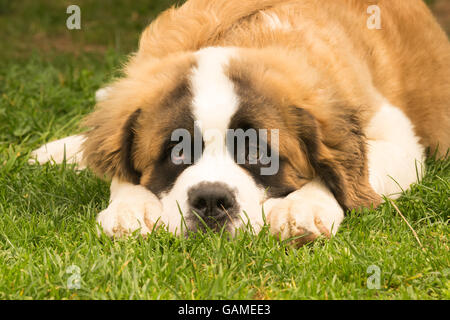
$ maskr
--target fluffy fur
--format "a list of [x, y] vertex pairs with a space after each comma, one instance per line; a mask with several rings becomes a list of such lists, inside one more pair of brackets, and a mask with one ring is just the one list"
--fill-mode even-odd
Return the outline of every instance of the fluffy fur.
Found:
[[[230, 231], [235, 230], [246, 209], [251, 223], [258, 229], [263, 220], [260, 208], [264, 207], [272, 232], [284, 237], [303, 235], [302, 244], [322, 234], [329, 236], [335, 233], [347, 209], [376, 206], [381, 203], [381, 195], [397, 196], [421, 175], [425, 149], [439, 157], [445, 156], [450, 145], [450, 43], [422, 1], [290, 0], [190, 0], [180, 7], [167, 10], [143, 32], [138, 50], [125, 67], [125, 76], [100, 93], [96, 111], [87, 118], [83, 153], [87, 165], [100, 175], [115, 178], [114, 189], [123, 187], [127, 192], [112, 192], [110, 207], [100, 214], [99, 221], [109, 235], [121, 235], [141, 227], [144, 234], [152, 230], [142, 225], [149, 203], [158, 202], [152, 214], [152, 226], [157, 216], [173, 233], [179, 231], [183, 212], [189, 211], [188, 189], [203, 181], [228, 183], [242, 211], [229, 219]], [[280, 130], [279, 143], [273, 148], [280, 156], [280, 170], [274, 177], [261, 177], [250, 167], [236, 165], [229, 156], [222, 160], [222, 168], [207, 152], [193, 166], [173, 167], [162, 159], [171, 131], [178, 126], [194, 132], [194, 122], [200, 120], [208, 128], [223, 134], [226, 128], [240, 128], [249, 124], [254, 127]], [[367, 6], [376, 4], [380, 7], [382, 29], [367, 28]], [[206, 138], [204, 147], [211, 147]], [[220, 148], [223, 141], [215, 140]]]

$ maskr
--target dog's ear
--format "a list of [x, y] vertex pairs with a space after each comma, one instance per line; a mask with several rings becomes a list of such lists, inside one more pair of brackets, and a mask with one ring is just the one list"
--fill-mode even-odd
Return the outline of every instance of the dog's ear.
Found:
[[141, 173], [134, 167], [134, 144], [136, 131], [138, 124], [138, 120], [141, 113], [141, 108], [133, 111], [116, 113], [103, 110], [98, 110], [87, 117], [84, 124], [91, 129], [86, 133], [86, 139], [83, 145], [83, 156], [88, 166], [99, 176], [116, 177], [135, 184], [140, 184]]
[[331, 191], [341, 206], [346, 210], [356, 209], [362, 207], [378, 206], [381, 202], [380, 196], [375, 193], [369, 182], [365, 138], [361, 130], [358, 119], [349, 112], [342, 111], [342, 113], [328, 115], [328, 119], [321, 122], [310, 112], [302, 108], [292, 107], [298, 125], [296, 129], [302, 149], [307, 153], [307, 157], [314, 171], [316, 176], [320, 177]]
[[135, 136], [137, 124], [137, 119], [141, 113], [141, 109], [136, 109], [128, 118], [122, 130], [121, 153], [120, 151], [121, 166], [120, 166], [122, 173], [127, 179], [135, 184], [139, 184], [141, 173], [136, 169], [134, 165], [133, 156]]

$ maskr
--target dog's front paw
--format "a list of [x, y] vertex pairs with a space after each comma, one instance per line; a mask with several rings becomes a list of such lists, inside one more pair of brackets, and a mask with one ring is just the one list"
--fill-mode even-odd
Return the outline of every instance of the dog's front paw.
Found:
[[42, 164], [52, 161], [57, 164], [61, 164], [65, 160], [68, 164], [72, 163], [76, 164], [77, 169], [81, 170], [85, 168], [85, 165], [83, 161], [82, 146], [85, 139], [84, 135], [74, 135], [58, 140], [48, 143], [33, 151], [30, 155], [29, 163], [33, 164], [37, 163]]
[[151, 232], [162, 224], [160, 220], [162, 210], [162, 206], [158, 198], [152, 193], [141, 186], [130, 186], [126, 186], [126, 190], [120, 190], [120, 194], [115, 196], [107, 208], [98, 214], [97, 221], [107, 236], [116, 237], [121, 237], [129, 235], [138, 229], [140, 234], [144, 236]]
[[343, 219], [343, 211], [331, 193], [319, 182], [311, 182], [299, 190], [295, 191], [279, 202], [272, 208], [267, 217], [271, 232], [279, 237], [283, 240], [294, 238], [294, 243], [300, 246], [313, 241], [322, 235], [328, 237], [335, 233]]

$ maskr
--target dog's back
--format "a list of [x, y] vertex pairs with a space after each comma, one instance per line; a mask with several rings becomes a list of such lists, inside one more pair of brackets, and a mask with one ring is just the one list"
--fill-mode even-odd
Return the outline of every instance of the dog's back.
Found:
[[[138, 54], [134, 60], [162, 57], [178, 51], [194, 51], [207, 46], [268, 47], [277, 46], [302, 51], [312, 63], [317, 64], [331, 76], [336, 77], [336, 81], [352, 95], [358, 95], [356, 86], [367, 88], [373, 84], [377, 91], [391, 103], [404, 111], [412, 121], [423, 145], [431, 148], [432, 153], [438, 147], [438, 154], [443, 155], [450, 146], [450, 45], [448, 39], [422, 0], [395, 1], [387, 0], [371, 1], [337, 0], [266, 0], [262, 1], [248, 0], [190, 0], [180, 8], [169, 10], [150, 25], [143, 33]], [[379, 25], [373, 24], [372, 19], [379, 19]], [[132, 69], [133, 63], [128, 67]]]

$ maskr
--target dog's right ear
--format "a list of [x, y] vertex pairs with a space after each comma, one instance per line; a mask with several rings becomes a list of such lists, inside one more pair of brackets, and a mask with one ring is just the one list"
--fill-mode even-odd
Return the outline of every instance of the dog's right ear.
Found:
[[140, 183], [141, 173], [134, 167], [134, 145], [136, 132], [138, 124], [138, 120], [141, 113], [141, 109], [126, 113], [117, 114], [100, 109], [88, 116], [83, 124], [91, 129], [85, 134], [86, 138], [83, 147], [83, 155], [88, 167], [101, 177], [107, 176], [109, 178], [115, 177], [136, 184]]
[[351, 112], [342, 107], [339, 114], [327, 114], [328, 121], [327, 125], [321, 124], [311, 112], [299, 107], [291, 107], [290, 111], [295, 114], [298, 126], [297, 131], [299, 140], [306, 151], [309, 161], [315, 172], [316, 176], [320, 177], [325, 184], [333, 194], [338, 202], [344, 210], [357, 209], [363, 207], [378, 206], [381, 202], [381, 197], [374, 191], [369, 182], [369, 177], [365, 137], [361, 129], [359, 119]]

